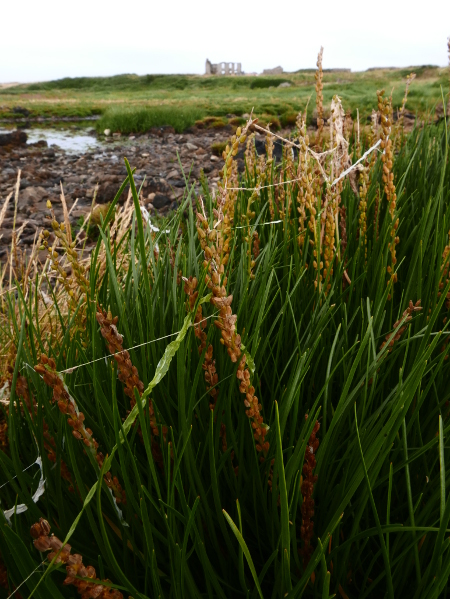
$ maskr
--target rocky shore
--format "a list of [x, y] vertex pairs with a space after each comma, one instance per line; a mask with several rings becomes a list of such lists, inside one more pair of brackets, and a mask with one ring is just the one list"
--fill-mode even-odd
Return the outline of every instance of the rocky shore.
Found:
[[[151, 213], [165, 214], [177, 208], [186, 191], [186, 179], [189, 186], [194, 186], [196, 192], [201, 192], [201, 173], [205, 177], [211, 190], [218, 186], [219, 172], [223, 164], [220, 148], [232, 135], [234, 130], [230, 125], [219, 130], [194, 128], [182, 134], [178, 134], [170, 127], [156, 129], [146, 134], [126, 136], [112, 134], [95, 141], [96, 147], [84, 152], [67, 151], [56, 145], [48, 146], [46, 141], [27, 143], [27, 134], [20, 130], [0, 135], [0, 215], [7, 195], [13, 194], [0, 227], [0, 260], [4, 260], [11, 243], [15, 210], [14, 196], [19, 169], [21, 173], [17, 210], [16, 229], [23, 227], [20, 240], [22, 246], [31, 247], [38, 231], [49, 226], [50, 216], [46, 201], [51, 200], [58, 221], [64, 220], [60, 196], [62, 183], [72, 226], [89, 213], [92, 207], [94, 195], [96, 204], [105, 204], [112, 201], [127, 174], [124, 161], [125, 156], [135, 171], [135, 181], [138, 188], [142, 185], [141, 200]], [[265, 153], [265, 136], [257, 134], [255, 140], [257, 154]], [[409, 131], [414, 123], [414, 114], [404, 111], [405, 131]], [[282, 154], [282, 144], [276, 139], [273, 157], [279, 160]], [[244, 170], [243, 147], [237, 157], [239, 172]], [[127, 190], [119, 201], [126, 201]], [[287, 130], [279, 132], [284, 136], [290, 135]]]
[[[144, 135], [125, 137], [111, 136], [97, 148], [83, 153], [68, 152], [56, 146], [48, 147], [45, 141], [27, 145], [26, 134], [21, 131], [0, 135], [0, 212], [7, 195], [13, 193], [1, 226], [0, 259], [5, 257], [12, 237], [14, 214], [14, 194], [19, 169], [21, 173], [16, 222], [16, 229], [25, 226], [21, 235], [21, 245], [29, 246], [34, 242], [36, 232], [49, 225], [49, 211], [46, 205], [47, 199], [51, 201], [58, 219], [63, 220], [60, 196], [62, 184], [68, 208], [72, 210], [70, 217], [73, 225], [91, 210], [94, 194], [97, 187], [96, 204], [105, 204], [112, 200], [126, 176], [125, 156], [135, 170], [135, 180], [138, 188], [143, 184], [141, 197], [148, 210], [163, 214], [177, 208], [186, 190], [185, 178], [199, 190], [202, 170], [211, 188], [216, 187], [223, 162], [213, 151], [213, 145], [227, 140], [232, 134], [231, 128], [218, 131], [208, 129], [179, 134], [167, 127]], [[124, 191], [122, 202], [127, 198]]]

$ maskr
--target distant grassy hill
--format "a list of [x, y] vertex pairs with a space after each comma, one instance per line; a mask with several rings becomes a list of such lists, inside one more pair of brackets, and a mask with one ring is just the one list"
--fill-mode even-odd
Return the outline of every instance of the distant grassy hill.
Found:
[[[67, 78], [0, 89], [0, 118], [23, 118], [20, 113], [13, 112], [13, 108], [19, 106], [30, 111], [30, 117], [82, 117], [113, 114], [117, 116], [121, 111], [129, 114], [134, 111], [154, 113], [156, 106], [159, 115], [156, 121], [171, 124], [171, 112], [180, 113], [181, 109], [190, 116], [186, 121], [186, 127], [194, 120], [210, 116], [223, 117], [230, 114], [238, 117], [254, 108], [255, 114], [273, 122], [275, 126], [293, 123], [297, 112], [307, 106], [310, 120], [315, 110], [314, 69], [308, 69], [276, 76], [207, 77], [191, 75], [139, 75], [126, 74], [109, 77], [89, 77]], [[324, 70], [324, 106], [328, 106], [333, 95], [337, 94], [342, 98], [344, 106], [355, 116], [357, 107], [365, 119], [376, 106], [376, 89], [383, 88], [392, 93], [394, 107], [401, 105], [407, 75], [414, 71], [417, 76], [410, 89], [407, 109], [421, 113], [431, 110], [441, 101], [441, 89], [448, 94], [448, 69], [426, 65], [397, 69], [372, 69], [362, 72]], [[155, 119], [138, 118], [138, 129], [146, 126]], [[185, 126], [177, 116], [178, 128]], [[283, 82], [291, 85], [279, 87]]]

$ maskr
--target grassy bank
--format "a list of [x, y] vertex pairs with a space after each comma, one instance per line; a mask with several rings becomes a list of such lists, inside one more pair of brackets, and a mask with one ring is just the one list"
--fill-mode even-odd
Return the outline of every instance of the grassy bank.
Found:
[[[195, 113], [200, 120], [209, 116], [224, 117], [228, 114], [239, 116], [254, 109], [255, 114], [278, 119], [282, 125], [309, 103], [309, 114], [312, 119], [315, 108], [314, 71], [309, 70], [272, 77], [206, 77], [182, 75], [149, 75], [145, 76], [125, 75], [102, 78], [70, 78], [0, 90], [0, 118], [21, 118], [20, 114], [12, 110], [18, 106], [28, 109], [31, 117], [44, 116], [87, 116], [104, 114], [113, 115], [116, 122], [129, 122], [129, 117], [122, 117], [122, 121], [117, 121], [119, 112], [127, 114], [133, 109], [140, 110], [144, 108], [150, 112], [165, 109], [166, 113], [159, 112], [158, 123], [162, 114], [173, 120], [170, 111]], [[393, 103], [396, 108], [401, 105], [407, 75], [413, 71], [418, 76], [411, 87], [408, 105], [410, 111], [422, 113], [432, 110], [441, 100], [441, 84], [447, 91], [448, 81], [445, 69], [434, 67], [411, 67], [407, 69], [378, 69], [362, 72], [323, 72], [324, 97], [327, 107], [334, 94], [338, 94], [355, 118], [357, 107], [364, 120], [370, 116], [376, 91], [381, 87], [393, 92]], [[148, 121], [157, 117], [142, 116], [135, 120], [147, 126]], [[291, 87], [277, 87], [284, 82], [290, 83]]]
[[144, 132], [149, 130], [153, 127], [158, 127], [169, 126], [174, 128], [176, 132], [181, 132], [195, 124], [195, 122], [203, 118], [204, 114], [199, 110], [191, 106], [184, 106], [177, 109], [170, 106], [140, 107], [124, 107], [119, 106], [108, 109], [96, 124], [97, 130], [102, 133], [106, 128], [112, 131], [118, 131], [124, 134]]
[[[100, 228], [97, 249], [84, 261], [64, 224], [54, 222], [39, 243], [48, 248], [46, 267], [32, 262], [28, 270], [17, 249], [10, 289], [5, 274], [1, 291], [0, 336], [2, 359], [0, 442], [0, 538], [2, 598], [21, 584], [20, 594], [45, 599], [75, 596], [75, 587], [105, 599], [232, 597], [287, 599], [324, 597], [437, 599], [448, 595], [450, 567], [450, 522], [449, 381], [450, 213], [449, 127], [428, 125], [404, 138], [400, 124], [390, 128], [390, 102], [377, 98], [384, 124], [358, 143], [356, 128], [343, 127], [341, 107], [335, 103], [334, 146], [319, 164], [308, 146], [305, 123], [296, 134], [301, 150], [298, 163], [288, 151], [280, 164], [272, 161], [273, 137], [267, 138], [267, 156], [256, 159], [252, 137], [233, 139], [224, 154], [224, 188], [213, 198], [205, 184], [202, 199], [188, 185], [180, 209], [154, 231], [141, 211], [131, 170], [118, 195], [131, 183], [132, 203], [111, 206]], [[364, 169], [333, 184], [349, 163], [378, 142], [377, 149], [363, 160]], [[246, 173], [239, 179], [233, 156], [240, 145], [246, 145]], [[40, 478], [36, 457], [42, 457], [42, 493], [36, 497]]]

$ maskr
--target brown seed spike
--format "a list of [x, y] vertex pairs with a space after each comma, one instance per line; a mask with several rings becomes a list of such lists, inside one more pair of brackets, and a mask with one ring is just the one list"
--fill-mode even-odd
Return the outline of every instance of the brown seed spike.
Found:
[[[99, 583], [90, 581], [85, 579], [97, 579], [95, 568], [91, 566], [84, 566], [81, 554], [71, 554], [72, 547], [67, 544], [63, 546], [62, 542], [54, 534], [49, 538], [50, 528], [49, 523], [41, 518], [39, 522], [34, 524], [31, 528], [31, 535], [35, 539], [33, 542], [36, 549], [42, 552], [53, 550], [48, 555], [48, 560], [50, 561], [56, 558], [55, 563], [59, 564], [62, 563], [66, 565], [67, 578], [63, 581], [65, 585], [74, 585], [83, 599], [97, 598], [98, 599], [123, 599], [123, 594], [117, 590]], [[107, 579], [102, 582], [109, 582]]]

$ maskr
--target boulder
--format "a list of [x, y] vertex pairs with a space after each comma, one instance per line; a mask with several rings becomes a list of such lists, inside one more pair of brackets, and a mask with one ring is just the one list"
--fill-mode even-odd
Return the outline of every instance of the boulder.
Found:
[[[277, 161], [282, 161], [283, 149], [283, 143], [277, 139], [274, 141], [273, 156]], [[256, 153], [259, 155], [266, 155], [266, 149], [265, 140], [259, 139], [255, 139], [255, 145]], [[245, 152], [245, 148], [242, 147], [236, 156], [236, 160], [244, 160]], [[298, 155], [298, 150], [296, 147], [292, 147], [296, 158]]]
[[36, 204], [40, 202], [49, 195], [49, 191], [41, 187], [35, 187], [29, 186], [19, 193], [19, 204], [24, 205]]
[[170, 188], [166, 181], [163, 179], [155, 177], [148, 177], [147, 182], [147, 191], [149, 192], [162, 193], [166, 193], [170, 192]]
[[16, 130], [10, 133], [0, 134], [0, 146], [4, 146], [11, 145], [16, 146], [26, 144], [27, 140], [27, 134], [23, 131]]
[[102, 204], [110, 202], [114, 199], [118, 191], [120, 186], [114, 183], [110, 183], [106, 182], [108, 183], [103, 183], [99, 186], [96, 198], [97, 203], [102, 203]]
[[[46, 205], [46, 201], [42, 200], [42, 201], [35, 203], [31, 203], [26, 211], [27, 215], [33, 215], [36, 220], [42, 225], [46, 218], [49, 214], [49, 211]], [[19, 197], [19, 205], [21, 202], [21, 194]], [[27, 190], [31, 188], [27, 188]]]
[[165, 195], [158, 193], [156, 193], [152, 201], [153, 206], [158, 210], [160, 210], [165, 207], [169, 205], [170, 205], [171, 201], [170, 198]]
[[182, 179], [176, 178], [172, 178], [174, 179], [169, 179], [167, 182], [168, 185], [172, 187], [180, 187], [184, 188], [186, 185], [185, 181]]
[[27, 109], [23, 107], [17, 106], [16, 106], [12, 108], [12, 112], [15, 114], [19, 114], [25, 117], [26, 117], [30, 116], [31, 112]]

